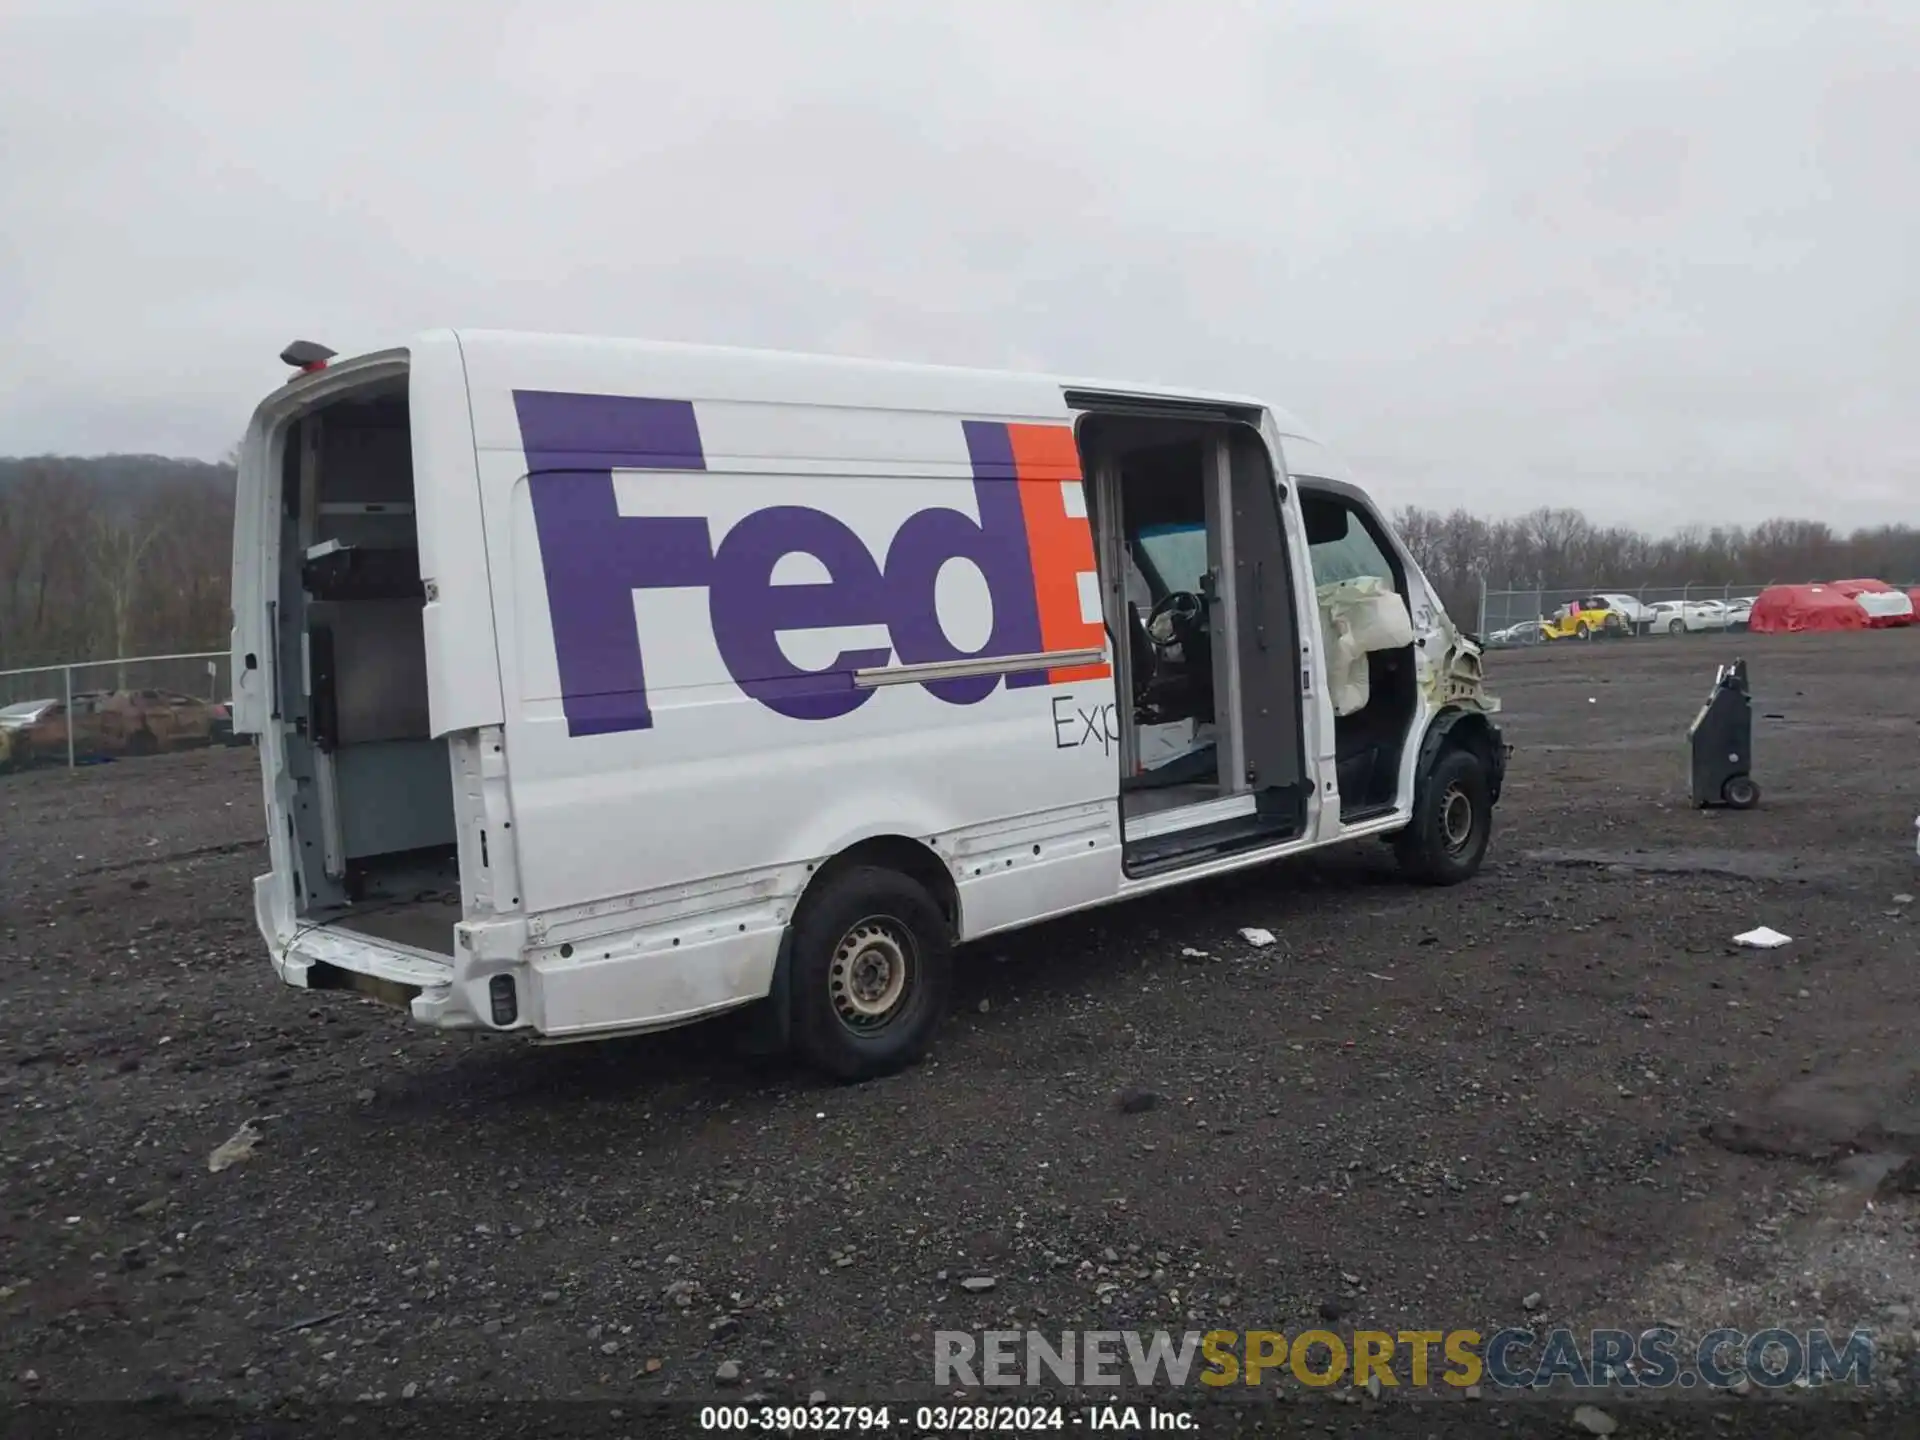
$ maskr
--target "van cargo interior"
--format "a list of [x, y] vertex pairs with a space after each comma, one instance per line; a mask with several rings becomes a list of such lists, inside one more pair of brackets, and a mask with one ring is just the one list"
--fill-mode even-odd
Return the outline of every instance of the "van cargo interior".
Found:
[[298, 913], [303, 924], [328, 925], [426, 952], [451, 955], [460, 906], [454, 803], [448, 747], [431, 738], [406, 381], [400, 378], [311, 411], [287, 429], [280, 472], [280, 574], [273, 622], [278, 661], [271, 685], [295, 798], [290, 815]]

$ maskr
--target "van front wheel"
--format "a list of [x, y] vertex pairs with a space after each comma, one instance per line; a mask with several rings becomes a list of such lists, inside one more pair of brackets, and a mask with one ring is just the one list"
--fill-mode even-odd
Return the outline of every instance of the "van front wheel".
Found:
[[1481, 866], [1491, 834], [1492, 805], [1487, 770], [1481, 758], [1470, 750], [1456, 746], [1443, 750], [1421, 787], [1409, 825], [1396, 838], [1396, 857], [1404, 874], [1423, 884], [1453, 885], [1471, 878]]
[[802, 1057], [816, 1068], [844, 1081], [863, 1080], [895, 1072], [915, 1062], [926, 1052], [946, 1009], [951, 977], [951, 931], [937, 903], [918, 882], [897, 871], [861, 866], [829, 879], [820, 894], [809, 898], [794, 926], [791, 995], [794, 1041]]

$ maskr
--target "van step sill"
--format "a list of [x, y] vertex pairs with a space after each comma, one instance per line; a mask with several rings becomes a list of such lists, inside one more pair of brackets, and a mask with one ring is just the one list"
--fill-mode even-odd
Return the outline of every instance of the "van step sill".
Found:
[[1293, 817], [1262, 816], [1257, 813], [1124, 845], [1122, 852], [1123, 871], [1129, 878], [1138, 879], [1192, 866], [1245, 850], [1283, 843], [1300, 835], [1300, 827]]

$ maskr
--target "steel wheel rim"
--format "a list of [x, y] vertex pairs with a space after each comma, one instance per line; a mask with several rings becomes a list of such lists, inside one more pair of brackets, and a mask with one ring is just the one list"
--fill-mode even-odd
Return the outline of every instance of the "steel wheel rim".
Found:
[[1473, 804], [1471, 798], [1458, 783], [1449, 786], [1443, 796], [1440, 811], [1442, 838], [1448, 854], [1456, 856], [1464, 851], [1472, 840], [1474, 829]]
[[863, 1034], [882, 1028], [899, 1015], [911, 992], [913, 963], [917, 952], [911, 935], [898, 922], [882, 917], [868, 917], [849, 927], [836, 947], [828, 971], [828, 987], [836, 1015], [847, 1029]]

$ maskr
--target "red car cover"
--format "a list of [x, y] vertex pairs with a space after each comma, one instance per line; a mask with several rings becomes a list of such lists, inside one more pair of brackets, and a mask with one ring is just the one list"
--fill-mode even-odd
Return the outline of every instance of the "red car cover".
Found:
[[[1876, 594], [1899, 595], [1903, 593], [1887, 583], [1878, 579], [1863, 578], [1830, 582], [1829, 588], [1840, 591], [1850, 597], [1856, 597], [1863, 594]], [[1897, 614], [1875, 613], [1875, 609], [1868, 609], [1868, 625], [1873, 628], [1887, 628], [1910, 625], [1915, 619], [1913, 613]]]
[[1782, 585], [1767, 588], [1754, 600], [1749, 623], [1749, 630], [1756, 633], [1857, 630], [1869, 628], [1869, 617], [1852, 596], [1834, 586], [1814, 585]]

